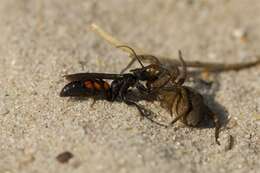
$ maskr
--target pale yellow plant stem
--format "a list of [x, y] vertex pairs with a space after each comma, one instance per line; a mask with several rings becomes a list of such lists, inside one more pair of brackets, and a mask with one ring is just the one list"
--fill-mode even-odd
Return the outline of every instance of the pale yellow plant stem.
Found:
[[103, 39], [105, 40], [110, 44], [115, 47], [120, 49], [125, 52], [129, 54], [130, 57], [132, 55], [132, 51], [125, 47], [117, 47], [120, 46], [125, 45], [130, 47], [134, 49], [138, 54], [144, 53], [143, 51], [139, 49], [132, 46], [129, 46], [129, 44], [123, 42], [114, 37], [97, 25], [93, 23], [91, 26], [92, 31], [96, 33], [98, 35]]
[[[254, 66], [255, 66], [260, 64], [260, 57], [256, 55], [256, 60], [251, 62], [237, 63], [229, 64], [221, 63], [217, 63], [193, 61], [185, 61], [187, 67], [202, 68], [207, 71], [223, 71], [236, 70], [240, 70]], [[92, 31], [94, 32], [113, 46], [120, 49], [125, 52], [128, 53], [129, 57], [133, 58], [131, 50], [125, 47], [117, 47], [120, 46], [125, 45], [130, 47], [134, 49], [137, 54], [140, 55], [140, 59], [145, 60], [143, 61], [148, 61], [152, 62], [151, 53], [149, 53], [145, 52], [140, 49], [133, 47], [135, 46], [130, 46], [127, 44], [117, 39], [102, 29], [102, 28], [95, 24], [92, 24], [91, 27]], [[163, 63], [165, 63], [174, 65], [181, 66], [181, 64], [178, 60], [163, 56], [155, 56]]]

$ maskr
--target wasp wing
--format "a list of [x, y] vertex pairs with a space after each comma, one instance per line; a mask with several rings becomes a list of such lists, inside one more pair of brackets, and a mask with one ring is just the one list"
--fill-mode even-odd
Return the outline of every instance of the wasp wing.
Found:
[[118, 74], [102, 73], [74, 73], [76, 74], [72, 74], [64, 75], [64, 77], [69, 81], [78, 81], [94, 79], [107, 79], [111, 80], [119, 78], [122, 78], [123, 76], [122, 74]]

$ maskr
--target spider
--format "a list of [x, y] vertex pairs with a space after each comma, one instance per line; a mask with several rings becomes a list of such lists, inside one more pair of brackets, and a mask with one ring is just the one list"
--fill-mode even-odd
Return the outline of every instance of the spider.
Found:
[[158, 99], [160, 100], [162, 107], [166, 108], [170, 112], [171, 116], [175, 113], [175, 118], [171, 121], [170, 125], [172, 125], [179, 120], [183, 123], [188, 126], [194, 127], [198, 127], [205, 118], [205, 116], [209, 117], [213, 122], [215, 126], [215, 139], [216, 143], [220, 145], [219, 139], [219, 131], [221, 126], [219, 118], [209, 107], [205, 104], [203, 96], [198, 92], [192, 88], [187, 86], [183, 85], [186, 79], [187, 75], [187, 68], [184, 60], [183, 59], [181, 51], [179, 51], [179, 58], [181, 61], [182, 66], [182, 70], [179, 76], [177, 81], [172, 81], [172, 86], [165, 87], [158, 91]]
[[[175, 114], [175, 118], [170, 122], [169, 126], [173, 125], [179, 120], [186, 125], [192, 127], [199, 127], [200, 123], [206, 118], [204, 117], [209, 117], [213, 122], [215, 126], [215, 139], [216, 143], [220, 145], [219, 139], [219, 132], [221, 125], [219, 118], [205, 103], [203, 96], [199, 92], [192, 88], [187, 86], [183, 85], [186, 79], [187, 75], [187, 67], [185, 62], [183, 59], [181, 51], [179, 51], [179, 57], [181, 64], [182, 68], [181, 73], [177, 66], [171, 69], [171, 76], [170, 80], [162, 76], [156, 80], [149, 84], [151, 88], [158, 88], [158, 86], [162, 86], [162, 83], [168, 82], [164, 87], [160, 87], [160, 89], [156, 90], [157, 98], [160, 102], [162, 107], [167, 109], [171, 115]], [[149, 57], [146, 55], [138, 55], [140, 59], [148, 59], [151, 61], [156, 62], [159, 66], [163, 66], [158, 59], [154, 56], [149, 55]], [[130, 67], [132, 62], [130, 62], [124, 70]]]

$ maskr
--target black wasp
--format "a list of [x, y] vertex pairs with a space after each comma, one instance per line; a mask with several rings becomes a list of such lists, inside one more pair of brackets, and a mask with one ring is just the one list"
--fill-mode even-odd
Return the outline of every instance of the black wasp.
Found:
[[[148, 94], [153, 94], [168, 83], [171, 79], [171, 73], [165, 68], [164, 68], [158, 64], [151, 64], [147, 66], [144, 66], [133, 49], [127, 46], [122, 45], [117, 47], [124, 47], [130, 49], [133, 53], [134, 57], [137, 59], [141, 66], [141, 68], [132, 69], [129, 73], [112, 74], [108, 73], [78, 73], [66, 75], [64, 77], [71, 82], [64, 86], [60, 93], [60, 97], [90, 97], [94, 98], [100, 97], [108, 101], [121, 101], [129, 105], [136, 106], [139, 111], [141, 115], [145, 117], [159, 125], [166, 126], [154, 121], [149, 117], [144, 109], [140, 105], [136, 103], [127, 96], [131, 90], [129, 89], [136, 89], [140, 93], [150, 95]], [[162, 76], [166, 76], [169, 75], [169, 79], [165, 81], [162, 85], [156, 88], [150, 86]], [[110, 85], [107, 80], [112, 80]]]

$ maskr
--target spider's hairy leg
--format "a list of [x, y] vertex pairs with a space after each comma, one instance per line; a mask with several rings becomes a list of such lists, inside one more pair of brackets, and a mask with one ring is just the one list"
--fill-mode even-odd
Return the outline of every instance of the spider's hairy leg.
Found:
[[188, 91], [184, 88], [180, 87], [182, 88], [178, 88], [177, 93], [178, 91], [178, 97], [176, 98], [176, 102], [174, 106], [175, 111], [177, 115], [174, 120], [169, 124], [173, 125], [176, 122], [181, 118], [183, 118], [184, 124], [187, 124], [186, 118], [191, 110], [192, 110], [192, 107], [190, 101], [188, 97]]
[[182, 87], [181, 87], [179, 91], [180, 92], [180, 96], [181, 98], [179, 103], [176, 108], [177, 110], [180, 109], [182, 110], [180, 111], [182, 111], [184, 115], [183, 114], [183, 118], [182, 120], [184, 124], [189, 125], [189, 121], [188, 123], [187, 118], [189, 114], [192, 110], [192, 104], [189, 98], [188, 90], [186, 88]]
[[221, 124], [218, 116], [209, 109], [207, 110], [210, 112], [208, 112], [211, 119], [212, 119], [215, 126], [215, 140], [218, 145], [220, 145], [220, 143], [218, 139], [219, 138], [219, 134], [221, 126]]
[[187, 76], [187, 66], [183, 58], [182, 53], [179, 49], [179, 53], [178, 51], [179, 54], [179, 58], [181, 63], [182, 69], [181, 73], [180, 74], [179, 78], [177, 82], [178, 85], [182, 85], [185, 81]]

